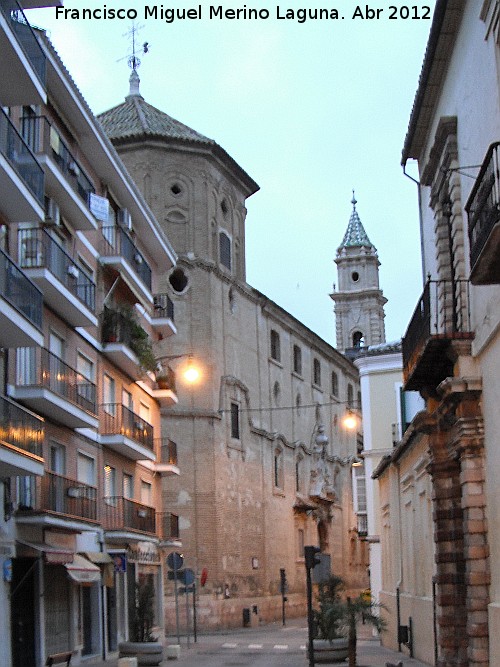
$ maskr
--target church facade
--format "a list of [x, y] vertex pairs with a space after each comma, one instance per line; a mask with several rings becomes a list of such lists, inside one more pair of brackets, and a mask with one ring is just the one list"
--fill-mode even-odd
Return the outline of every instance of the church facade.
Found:
[[[252, 610], [250, 622], [275, 620], [281, 616], [280, 569], [286, 570], [289, 615], [305, 613], [304, 544], [318, 545], [331, 556], [331, 569], [345, 579], [348, 589], [355, 591], [368, 586], [366, 546], [359, 534], [353, 495], [353, 463], [362, 447], [360, 427], [348, 432], [342, 418], [357, 407], [359, 387], [357, 370], [352, 362], [275, 303], [245, 282], [245, 202], [259, 187], [220, 146], [150, 105], [140, 95], [137, 74], [132, 72], [130, 93], [125, 102], [100, 115], [101, 123], [173, 245], [178, 257], [176, 267], [164, 273], [162, 286], [175, 305], [177, 336], [155, 342], [156, 355], [179, 376], [187, 355], [195, 361], [201, 374], [196, 386], [177, 381], [178, 404], [162, 409], [165, 428], [176, 445], [181, 474], [163, 487], [163, 504], [179, 517], [179, 532], [186, 565], [202, 576], [198, 622], [202, 627], [241, 626], [244, 610]], [[173, 623], [172, 583], [165, 580], [167, 613]]]

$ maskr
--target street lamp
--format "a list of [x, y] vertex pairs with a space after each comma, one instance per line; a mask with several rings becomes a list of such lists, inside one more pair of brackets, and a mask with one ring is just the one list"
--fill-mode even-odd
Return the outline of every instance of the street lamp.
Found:
[[157, 359], [158, 364], [157, 381], [159, 376], [166, 375], [173, 372], [172, 371], [168, 363], [169, 361], [187, 357], [187, 361], [180, 370], [180, 374], [188, 384], [195, 384], [201, 379], [201, 372], [199, 366], [195, 363], [192, 353], [181, 353], [183, 354], [163, 355]]
[[343, 418], [342, 422], [344, 426], [347, 430], [353, 430], [357, 428], [358, 424], [358, 419], [356, 415], [352, 410], [348, 409], [346, 414]]

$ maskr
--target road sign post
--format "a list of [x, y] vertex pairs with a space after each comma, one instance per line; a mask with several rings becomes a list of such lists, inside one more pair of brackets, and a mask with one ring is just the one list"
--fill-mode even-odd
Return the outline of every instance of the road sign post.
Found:
[[182, 554], [175, 552], [171, 552], [167, 557], [167, 564], [170, 569], [173, 570], [174, 588], [175, 603], [176, 617], [176, 627], [177, 641], [180, 645], [180, 629], [179, 616], [178, 593], [178, 573], [184, 561]]

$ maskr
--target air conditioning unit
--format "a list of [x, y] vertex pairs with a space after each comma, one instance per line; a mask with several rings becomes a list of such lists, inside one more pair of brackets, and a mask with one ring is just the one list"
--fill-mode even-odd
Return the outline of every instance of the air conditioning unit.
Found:
[[48, 224], [58, 226], [61, 224], [60, 215], [60, 211], [59, 204], [53, 199], [48, 196], [45, 200], [45, 223]]
[[127, 209], [119, 209], [117, 215], [118, 225], [127, 230], [132, 232], [132, 219], [130, 213]]
[[79, 278], [79, 271], [77, 267], [75, 265], [71, 264], [67, 266], [67, 274], [77, 279]]

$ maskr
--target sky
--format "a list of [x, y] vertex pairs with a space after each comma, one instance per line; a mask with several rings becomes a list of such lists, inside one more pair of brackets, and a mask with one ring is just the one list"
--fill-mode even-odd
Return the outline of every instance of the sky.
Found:
[[[358, 5], [351, 0], [260, 0], [237, 3], [205, 0], [151, 3], [146, 0], [66, 0], [65, 9], [80, 10], [79, 18], [58, 18], [54, 8], [26, 12], [31, 24], [45, 29], [94, 114], [121, 103], [128, 92], [131, 19], [83, 19], [81, 9], [137, 10], [137, 44], [149, 43], [148, 53], [140, 56], [140, 91], [146, 101], [220, 144], [261, 187], [247, 202], [246, 237], [247, 281], [332, 345], [336, 343], [331, 285], [337, 282], [335, 257], [349, 221], [353, 188], [357, 202], [357, 211], [380, 260], [380, 286], [386, 298], [386, 339], [391, 342], [403, 336], [423, 287], [420, 257], [417, 186], [402, 173], [401, 155], [431, 23], [434, 0], [427, 0], [429, 20], [424, 5], [412, 5], [408, 19], [403, 2], [374, 0], [368, 7], [382, 10], [377, 18], [352, 18]], [[145, 15], [145, 7], [197, 9], [201, 1], [201, 18], [167, 21]], [[269, 18], [210, 18], [210, 7], [268, 10]], [[337, 10], [340, 18], [296, 20], [299, 8]], [[295, 18], [277, 18], [281, 17], [294, 12]], [[364, 14], [366, 2], [358, 7]]]

